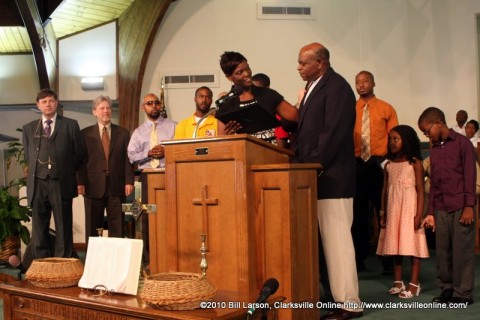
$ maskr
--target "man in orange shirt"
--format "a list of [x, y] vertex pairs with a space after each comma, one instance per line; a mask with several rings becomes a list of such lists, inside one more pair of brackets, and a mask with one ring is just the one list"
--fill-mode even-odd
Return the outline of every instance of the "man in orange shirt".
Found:
[[[354, 134], [355, 155], [357, 165], [356, 178], [356, 193], [354, 199], [354, 217], [352, 227], [352, 233], [355, 249], [357, 270], [361, 271], [365, 269], [364, 261], [369, 251], [369, 242], [372, 232], [372, 208], [380, 211], [381, 194], [383, 183], [383, 163], [386, 159], [388, 138], [388, 132], [394, 127], [398, 125], [398, 121], [396, 111], [390, 104], [377, 98], [374, 93], [375, 82], [373, 74], [367, 71], [360, 71], [356, 77], [356, 90], [359, 95], [356, 105], [356, 120]], [[384, 267], [384, 273], [392, 273], [392, 265], [387, 263]]]

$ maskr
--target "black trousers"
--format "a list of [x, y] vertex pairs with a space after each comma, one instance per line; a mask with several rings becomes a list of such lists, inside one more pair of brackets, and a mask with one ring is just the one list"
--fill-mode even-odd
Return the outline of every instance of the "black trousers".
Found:
[[[32, 255], [34, 259], [49, 257], [53, 256], [58, 257], [72, 257], [73, 251], [72, 209], [72, 199], [63, 199], [61, 196], [61, 187], [59, 179], [45, 178], [47, 179], [35, 179], [34, 193], [32, 204], [32, 235], [31, 239]], [[56, 234], [54, 251], [50, 245], [50, 234], [49, 229], [52, 212], [54, 220]]]
[[380, 165], [385, 158], [373, 156], [365, 163], [361, 158], [356, 158], [356, 194], [354, 198], [354, 216], [351, 230], [355, 249], [357, 264], [362, 262], [368, 256], [369, 250], [369, 242], [373, 232], [373, 223], [378, 223], [373, 221], [373, 208], [380, 211], [381, 203], [381, 198], [384, 176], [383, 170]]

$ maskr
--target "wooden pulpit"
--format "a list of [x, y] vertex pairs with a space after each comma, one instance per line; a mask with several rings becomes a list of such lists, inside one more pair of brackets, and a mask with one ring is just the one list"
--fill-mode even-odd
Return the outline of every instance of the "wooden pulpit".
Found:
[[[318, 302], [319, 296], [318, 246], [316, 207], [316, 180], [318, 164], [289, 164], [291, 152], [245, 134], [211, 138], [164, 141], [166, 165], [165, 170], [149, 169], [142, 173], [148, 203], [157, 204], [157, 213], [149, 215], [150, 266], [152, 274], [162, 272], [200, 272], [200, 234], [207, 234], [207, 278], [217, 289], [237, 293], [242, 302], [254, 302], [265, 280], [269, 278], [276, 278], [280, 284], [276, 295], [285, 297], [287, 302]], [[281, 319], [293, 319], [318, 318], [318, 308], [295, 310], [283, 309]]]

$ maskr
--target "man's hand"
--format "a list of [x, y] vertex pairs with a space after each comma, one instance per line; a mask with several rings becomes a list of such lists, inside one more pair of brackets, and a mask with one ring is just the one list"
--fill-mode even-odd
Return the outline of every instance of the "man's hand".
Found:
[[125, 195], [128, 196], [131, 194], [134, 189], [134, 186], [130, 184], [126, 184], [125, 187]]
[[157, 145], [150, 150], [148, 154], [149, 157], [158, 158], [160, 158], [164, 157], [164, 148], [161, 144]]
[[468, 225], [472, 224], [474, 220], [473, 207], [464, 207], [460, 219], [460, 223], [464, 225]]

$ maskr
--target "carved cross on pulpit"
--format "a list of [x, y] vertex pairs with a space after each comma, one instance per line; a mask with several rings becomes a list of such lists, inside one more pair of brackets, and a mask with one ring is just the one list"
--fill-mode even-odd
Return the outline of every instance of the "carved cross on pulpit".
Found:
[[[208, 232], [208, 206], [211, 205], [218, 205], [218, 199], [214, 198], [215, 199], [208, 199], [207, 194], [207, 185], [203, 185], [201, 189], [202, 194], [202, 198], [196, 198], [192, 199], [192, 203], [195, 205], [201, 205], [202, 207], [202, 234], [206, 235], [210, 234]], [[207, 249], [209, 248], [208, 241], [209, 237], [207, 237], [206, 243]]]

